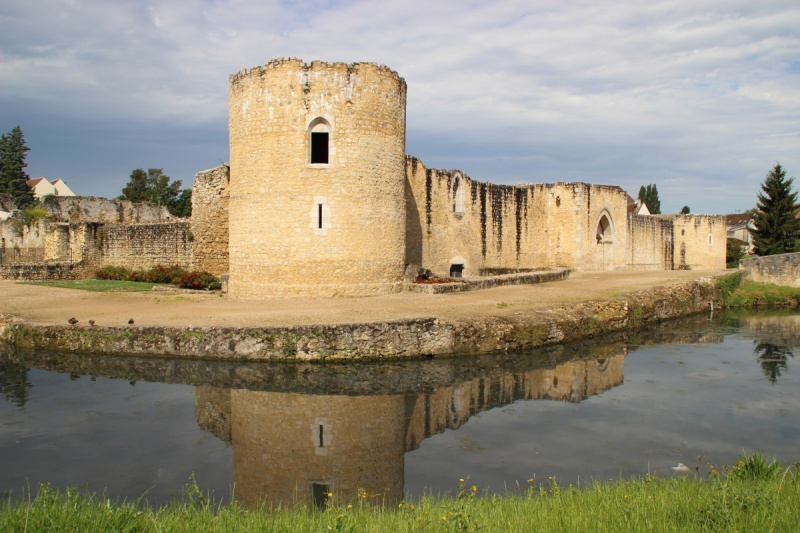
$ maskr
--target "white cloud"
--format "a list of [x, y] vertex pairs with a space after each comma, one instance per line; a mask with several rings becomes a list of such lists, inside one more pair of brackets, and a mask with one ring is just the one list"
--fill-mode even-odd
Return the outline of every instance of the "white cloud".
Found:
[[[791, 2], [712, 1], [702, 3], [672, 0], [633, 5], [622, 2], [419, 2], [318, 1], [314, 2], [166, 1], [34, 0], [0, 7], [0, 77], [2, 105], [74, 121], [136, 123], [143, 128], [220, 129], [227, 125], [227, 75], [283, 56], [340, 61], [370, 61], [389, 65], [408, 81], [408, 143], [427, 164], [462, 168], [478, 180], [576, 179], [619, 184], [635, 192], [642, 183], [658, 182], [665, 208], [678, 210], [698, 185], [719, 193], [702, 196], [691, 210], [726, 211], [751, 207], [753, 193], [769, 166], [779, 159], [793, 174], [800, 174], [800, 66], [799, 8]], [[22, 111], [1, 120], [5, 130], [28, 121]], [[205, 168], [207, 162], [181, 161], [185, 168]], [[63, 165], [83, 165], [78, 158]]]

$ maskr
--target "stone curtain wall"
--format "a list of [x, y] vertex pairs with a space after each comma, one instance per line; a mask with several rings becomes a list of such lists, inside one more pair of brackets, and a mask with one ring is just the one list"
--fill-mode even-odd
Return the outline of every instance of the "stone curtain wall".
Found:
[[57, 220], [68, 222], [78, 222], [83, 221], [117, 223], [146, 223], [163, 222], [170, 219], [170, 215], [166, 207], [145, 203], [134, 203], [127, 200], [111, 199], [92, 197], [68, 196], [59, 197], [55, 196], [47, 199], [44, 203], [44, 208]]
[[[315, 62], [308, 64], [296, 59], [282, 59], [230, 76], [230, 265], [229, 292], [235, 296], [271, 296], [314, 295], [325, 296], [368, 295], [400, 291], [405, 265], [405, 81], [387, 67], [366, 63], [349, 64]], [[329, 136], [328, 164], [311, 164], [309, 154], [311, 131], [315, 124], [327, 128]]]
[[778, 285], [793, 287], [800, 287], [800, 253], [789, 253], [760, 257], [742, 259], [740, 262], [740, 268], [746, 280], [761, 283], [770, 283]]
[[674, 256], [673, 261], [675, 269], [712, 270], [725, 269], [727, 236], [726, 219], [724, 215], [690, 215], [667, 215], [673, 222], [673, 230]]
[[[566, 183], [513, 186], [476, 182], [461, 172], [427, 169], [419, 159], [409, 156], [407, 160], [406, 214], [406, 263], [425, 267], [442, 276], [448, 276], [451, 264], [464, 263], [464, 277], [477, 276], [481, 268], [511, 267], [522, 268], [547, 268], [564, 267], [576, 270], [594, 270], [624, 268], [626, 260], [627, 236], [625, 223], [626, 195], [620, 188], [576, 183]], [[599, 244], [596, 238], [597, 225], [604, 215], [609, 222], [609, 230], [603, 242]]]
[[191, 229], [195, 269], [208, 271], [217, 276], [227, 272], [229, 268], [229, 229], [230, 167], [224, 165], [197, 173], [195, 177], [192, 196], [192, 206]]
[[158, 224], [106, 224], [101, 227], [97, 236], [98, 245], [100, 252], [100, 265], [124, 266], [131, 269], [148, 269], [158, 264], [165, 265], [179, 265], [190, 270], [192, 266], [192, 244], [190, 240], [190, 224], [186, 222], [171, 222]]
[[673, 225], [671, 220], [652, 216], [635, 215], [631, 213], [628, 217], [628, 259], [627, 268], [634, 270], [673, 270]]

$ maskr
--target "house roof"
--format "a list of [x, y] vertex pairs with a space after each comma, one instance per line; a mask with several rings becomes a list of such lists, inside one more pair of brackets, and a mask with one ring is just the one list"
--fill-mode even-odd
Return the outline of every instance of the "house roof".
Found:
[[34, 187], [43, 181], [47, 181], [45, 177], [40, 177], [38, 178], [30, 179], [26, 180], [26, 184], [30, 187]]
[[748, 213], [739, 213], [735, 214], [730, 214], [726, 215], [726, 222], [727, 226], [731, 226], [746, 225], [752, 220], [752, 216]]

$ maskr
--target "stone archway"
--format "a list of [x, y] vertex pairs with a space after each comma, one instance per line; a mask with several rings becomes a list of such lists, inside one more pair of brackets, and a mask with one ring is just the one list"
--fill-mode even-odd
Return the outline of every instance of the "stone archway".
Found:
[[599, 217], [595, 229], [595, 240], [596, 244], [595, 253], [595, 269], [600, 270], [613, 270], [615, 266], [614, 256], [615, 254], [615, 240], [616, 234], [613, 222], [613, 219], [608, 211], [604, 210]]

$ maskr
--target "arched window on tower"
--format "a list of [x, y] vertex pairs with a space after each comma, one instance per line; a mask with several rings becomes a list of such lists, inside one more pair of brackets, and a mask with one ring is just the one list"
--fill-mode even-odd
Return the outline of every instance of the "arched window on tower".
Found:
[[318, 117], [309, 123], [308, 134], [308, 144], [309, 148], [308, 161], [311, 164], [330, 164], [330, 141], [331, 127], [329, 122], [322, 117]]

